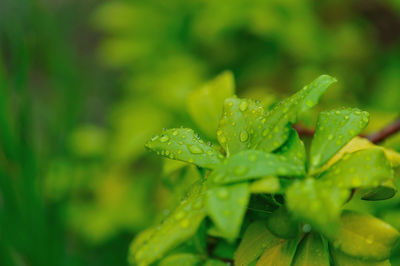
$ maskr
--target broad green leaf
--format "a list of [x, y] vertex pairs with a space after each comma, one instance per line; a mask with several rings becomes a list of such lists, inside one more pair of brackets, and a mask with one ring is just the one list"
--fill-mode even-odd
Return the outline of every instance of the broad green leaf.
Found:
[[201, 259], [197, 255], [186, 253], [187, 254], [183, 253], [184, 254], [176, 254], [170, 255], [166, 257], [160, 261], [159, 266], [178, 266], [176, 265], [183, 266], [191, 266], [200, 265]]
[[388, 148], [383, 148], [385, 147], [378, 146], [369, 141], [368, 139], [360, 137], [355, 137], [349, 142], [337, 153], [323, 166], [323, 170], [325, 170], [338, 161], [347, 153], [352, 153], [361, 150], [372, 148], [376, 148], [380, 149], [384, 151], [385, 155], [390, 162], [392, 166], [392, 167], [396, 167], [400, 166], [400, 153], [397, 152]]
[[289, 239], [290, 238], [295, 238], [299, 233], [299, 226], [298, 222], [293, 220], [285, 207], [280, 207], [280, 208], [276, 210], [270, 215], [266, 221], [267, 226], [270, 231], [277, 236], [281, 238]]
[[278, 245], [285, 240], [278, 238], [269, 231], [264, 221], [256, 221], [249, 225], [245, 232], [241, 241], [235, 253], [234, 257], [235, 265], [239, 265], [243, 266], [248, 265], [255, 260], [262, 254], [265, 249], [268, 249]]
[[327, 185], [311, 178], [308, 179], [294, 182], [288, 189], [286, 193], [286, 201], [288, 209], [294, 216], [307, 223], [326, 234], [333, 234], [337, 228], [343, 203], [348, 199], [350, 192], [347, 190]]
[[170, 216], [164, 220], [162, 224], [148, 236], [144, 242], [140, 246], [135, 249], [134, 259], [138, 265], [147, 265], [152, 263], [163, 256], [167, 252], [174, 247], [184, 242], [195, 234], [200, 224], [206, 216], [206, 211], [204, 205], [204, 185], [200, 184], [195, 184], [187, 196]]
[[247, 150], [236, 154], [228, 158], [214, 170], [210, 176], [211, 182], [222, 184], [231, 183], [274, 175], [285, 176], [303, 176], [305, 173], [305, 169], [304, 164], [298, 164], [283, 155], [273, 154], [255, 150]]
[[236, 97], [225, 99], [223, 114], [219, 122], [219, 128], [217, 131], [217, 137], [219, 142], [226, 152], [227, 156], [228, 157], [234, 154], [247, 149], [252, 148], [255, 140], [260, 138], [261, 134], [260, 130], [265, 122], [264, 116], [264, 109], [261, 104], [249, 99], [240, 99]]
[[234, 87], [235, 87], [233, 75], [230, 71], [225, 71], [212, 80], [208, 82], [198, 89], [191, 92], [188, 97], [187, 102], [188, 111], [193, 119], [203, 132], [207, 134], [208, 137], [215, 138], [215, 133], [218, 128], [218, 123], [222, 113], [224, 100], [234, 94]]
[[247, 206], [249, 199], [249, 187], [247, 183], [238, 184], [216, 187], [211, 188], [207, 191], [206, 204], [207, 211], [210, 217], [221, 233], [230, 241], [234, 240], [238, 235]]
[[129, 253], [128, 260], [131, 265], [134, 265], [135, 263], [135, 255], [142, 245], [150, 239], [154, 233], [156, 229], [155, 227], [151, 227], [139, 233], [134, 239], [131, 243], [129, 249]]
[[307, 110], [315, 106], [321, 97], [332, 83], [336, 82], [336, 79], [327, 75], [322, 75], [316, 79], [311, 83], [295, 94], [279, 103], [276, 107], [266, 114], [266, 122], [262, 134], [263, 138], [259, 138], [257, 144], [257, 148], [269, 152], [275, 150], [285, 143], [288, 138], [290, 133], [291, 125], [296, 122], [298, 114]]
[[218, 150], [214, 149], [211, 145], [207, 144], [196, 135], [192, 129], [182, 128], [176, 128], [163, 131], [161, 135], [154, 136], [151, 140], [146, 143], [146, 147], [154, 151], [159, 155], [162, 155], [168, 158], [193, 163], [199, 166], [212, 169], [218, 165], [223, 157]]
[[393, 247], [399, 238], [399, 234], [397, 230], [385, 222], [367, 214], [360, 214], [348, 211], [344, 211], [342, 215], [338, 232], [335, 236], [330, 239], [334, 244], [334, 246], [349, 255], [365, 259], [366, 260], [384, 260], [389, 258]]
[[391, 266], [391, 264], [389, 260], [378, 261], [364, 260], [363, 260], [359, 258], [350, 256], [336, 249], [333, 249], [331, 253], [334, 264], [334, 265], [341, 266]]
[[330, 266], [329, 252], [327, 243], [320, 234], [316, 233], [308, 233], [302, 240], [297, 249], [295, 257], [292, 266]]
[[363, 110], [363, 112], [358, 109], [340, 109], [319, 113], [315, 135], [312, 141], [310, 154], [311, 160], [311, 171], [321, 166], [325, 163], [353, 138], [359, 134], [367, 125], [369, 120], [369, 114]]
[[287, 158], [292, 161], [292, 163], [300, 168], [305, 169], [306, 159], [306, 153], [304, 144], [300, 138], [296, 130], [292, 129], [291, 128], [291, 133], [288, 140], [287, 141], [277, 152], [277, 154], [281, 155]]
[[340, 161], [339, 161], [330, 168], [321, 176], [320, 181], [326, 183], [326, 184], [348, 189], [362, 187], [377, 187], [384, 182], [393, 178], [393, 171], [389, 162], [386, 158], [384, 152], [380, 149], [370, 148], [372, 149], [362, 150], [349, 154], [344, 155]]
[[393, 181], [394, 180], [388, 180], [383, 183], [378, 186], [380, 187], [366, 189], [362, 191], [361, 191], [363, 200], [368, 200], [373, 201], [380, 200], [384, 200], [392, 198], [396, 193], [397, 189]]
[[250, 188], [249, 188], [251, 193], [265, 193], [270, 194], [278, 192], [281, 188], [279, 179], [275, 176], [268, 176], [270, 177], [265, 177], [261, 179], [257, 180], [250, 184]]
[[284, 241], [277, 245], [266, 249], [263, 253], [260, 258], [257, 262], [256, 266], [290, 266], [293, 260], [299, 240], [299, 238], [296, 239]]

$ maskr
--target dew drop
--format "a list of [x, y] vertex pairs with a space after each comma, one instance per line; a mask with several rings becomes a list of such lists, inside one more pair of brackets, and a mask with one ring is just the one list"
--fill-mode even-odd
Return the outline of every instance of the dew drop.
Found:
[[249, 136], [247, 132], [248, 131], [242, 131], [240, 134], [240, 140], [241, 142], [245, 142], [247, 141]]
[[188, 219], [185, 219], [180, 222], [180, 226], [185, 229], [188, 228], [190, 223]]
[[179, 131], [177, 130], [176, 130], [172, 133], [174, 135], [172, 136], [176, 136], [179, 135]]
[[308, 107], [312, 107], [314, 104], [314, 102], [310, 100], [308, 100], [307, 99], [306, 104]]
[[202, 154], [204, 152], [202, 148], [197, 145], [189, 145], [188, 147], [189, 151], [193, 154]]
[[248, 106], [248, 105], [247, 101], [242, 101], [239, 106], [239, 109], [243, 112], [247, 110]]
[[229, 195], [229, 193], [227, 189], [225, 188], [220, 188], [217, 193], [218, 198], [223, 199], [227, 199]]
[[328, 140], [332, 140], [333, 139], [333, 135], [331, 133], [328, 137]]
[[161, 137], [160, 140], [163, 144], [164, 143], [168, 141], [169, 139], [170, 138], [166, 135], [165, 135]]
[[181, 211], [177, 212], [174, 216], [174, 217], [176, 220], [180, 220], [184, 218], [186, 214], [185, 213], [184, 211]]
[[240, 165], [236, 167], [234, 171], [235, 174], [239, 176], [246, 174], [248, 170], [247, 166], [243, 165]]

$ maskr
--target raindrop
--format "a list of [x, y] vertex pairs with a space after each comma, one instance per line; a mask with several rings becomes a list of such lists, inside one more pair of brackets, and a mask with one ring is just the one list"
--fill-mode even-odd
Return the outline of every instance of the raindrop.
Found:
[[202, 154], [204, 152], [202, 148], [197, 145], [189, 145], [188, 147], [189, 151], [193, 154]]
[[179, 131], [177, 130], [176, 129], [173, 133], [173, 136], [175, 136], [179, 135]]
[[246, 174], [248, 170], [248, 167], [244, 165], [240, 165], [236, 167], [234, 171], [235, 174], [239, 176], [242, 175]]
[[240, 134], [240, 140], [241, 142], [245, 142], [247, 141], [249, 136], [248, 135], [247, 131], [242, 131]]
[[223, 199], [227, 199], [229, 197], [229, 193], [227, 189], [226, 188], [222, 188], [218, 190], [217, 194], [218, 198]]
[[247, 110], [248, 106], [248, 105], [247, 101], [242, 101], [239, 106], [239, 109], [243, 112]]
[[168, 141], [169, 139], [170, 138], [166, 135], [165, 135], [161, 137], [160, 140], [163, 144], [164, 143]]

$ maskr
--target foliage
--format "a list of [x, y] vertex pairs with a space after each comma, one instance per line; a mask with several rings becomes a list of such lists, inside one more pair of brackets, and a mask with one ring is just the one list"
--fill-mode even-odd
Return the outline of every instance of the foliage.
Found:
[[[335, 79], [327, 75], [322, 75], [298, 92], [267, 110], [258, 102], [233, 96], [224, 101], [222, 114], [216, 134], [219, 144], [206, 143], [190, 129], [169, 129], [154, 137], [146, 144], [147, 148], [171, 159], [177, 159], [198, 165], [201, 175], [177, 208], [154, 229], [145, 232], [145, 238], [141, 235], [133, 242], [130, 257], [131, 264], [150, 265], [161, 259], [161, 263], [185, 250], [186, 262], [180, 257], [181, 263], [196, 264], [200, 261], [192, 262], [194, 255], [204, 263], [209, 259], [218, 259], [210, 248], [210, 237], [217, 238], [218, 244], [226, 241], [236, 249], [234, 257], [223, 257], [223, 259], [234, 259], [237, 265], [291, 265], [328, 265], [331, 260], [339, 266], [342, 260], [351, 260], [362, 265], [375, 261], [386, 263], [399, 237], [398, 231], [388, 224], [372, 216], [344, 210], [346, 202], [351, 201], [354, 190], [363, 193], [368, 189], [367, 196], [361, 196], [367, 200], [378, 200], [392, 197], [397, 190], [393, 187], [390, 194], [380, 188], [393, 180], [397, 153], [376, 146], [370, 143], [352, 149], [348, 146], [368, 124], [369, 113], [355, 109], [338, 109], [320, 113], [315, 136], [312, 141], [308, 160], [303, 142], [292, 128], [299, 114], [316, 105], [319, 99]], [[249, 189], [260, 184], [265, 178], [278, 180], [278, 188], [273, 189], [261, 183], [262, 189]], [[187, 242], [193, 238], [202, 249], [190, 247]], [[253, 209], [263, 212], [264, 216], [252, 214]], [[269, 205], [259, 204], [265, 200]], [[211, 95], [209, 102], [215, 101]]]

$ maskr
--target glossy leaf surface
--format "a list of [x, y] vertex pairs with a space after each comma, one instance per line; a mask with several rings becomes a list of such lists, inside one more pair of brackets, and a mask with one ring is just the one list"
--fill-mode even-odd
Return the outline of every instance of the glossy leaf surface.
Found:
[[384, 182], [393, 178], [393, 171], [389, 162], [386, 158], [384, 152], [380, 149], [371, 148], [373, 149], [362, 150], [349, 154], [344, 155], [341, 160], [335, 164], [321, 177], [320, 181], [326, 183], [326, 184], [348, 189], [362, 187], [377, 187]]
[[340, 109], [320, 113], [318, 118], [315, 135], [312, 141], [310, 156], [311, 156], [311, 170], [315, 169], [321, 166], [325, 163], [346, 144], [353, 138], [359, 134], [367, 125], [369, 120], [369, 115], [367, 112], [363, 112], [358, 109]]
[[167, 157], [167, 158], [179, 160], [195, 164], [202, 167], [214, 169], [218, 165], [223, 157], [218, 151], [202, 140], [196, 135], [192, 129], [180, 128], [176, 128], [174, 129], [170, 129], [163, 131], [161, 135], [154, 136], [151, 140], [146, 143], [146, 147], [154, 151], [158, 154]]
[[391, 264], [389, 260], [379, 261], [367, 260], [363, 260], [359, 258], [348, 255], [336, 249], [331, 251], [333, 262], [334, 260], [334, 265], [342, 266], [391, 266]]
[[249, 199], [249, 185], [245, 183], [214, 187], [209, 189], [206, 194], [206, 206], [208, 214], [220, 232], [230, 241], [234, 240], [238, 235], [247, 206]]
[[136, 250], [134, 257], [137, 264], [142, 265], [150, 264], [163, 256], [168, 250], [180, 244], [194, 235], [203, 219], [206, 217], [206, 210], [204, 206], [204, 186], [201, 184], [196, 184], [191, 190], [188, 195], [168, 218], [166, 218], [160, 226], [150, 234], [147, 238]]
[[236, 97], [225, 99], [223, 114], [219, 123], [219, 128], [217, 132], [217, 137], [219, 142], [226, 152], [227, 157], [239, 152], [253, 147], [255, 140], [261, 138], [261, 130], [260, 130], [265, 122], [264, 115], [264, 109], [261, 104], [249, 99], [240, 99]]
[[210, 180], [215, 183], [220, 184], [230, 183], [263, 177], [272, 175], [287, 176], [303, 176], [305, 173], [305, 169], [304, 165], [295, 163], [287, 157], [283, 155], [273, 154], [255, 150], [247, 150], [236, 154], [226, 159], [224, 163], [219, 165], [210, 176]]
[[392, 248], [399, 238], [399, 233], [390, 225], [372, 216], [364, 214], [360, 214], [348, 211], [344, 211], [342, 215], [340, 223], [340, 228], [337, 234], [330, 240], [334, 242], [334, 246], [349, 255], [365, 259], [374, 260], [384, 260], [389, 258]]
[[192, 266], [199, 265], [201, 261], [199, 257], [193, 254], [184, 253], [182, 254], [175, 254], [167, 256], [167, 257], [160, 261], [159, 266], [178, 266], [176, 265], [183, 266]]
[[218, 128], [218, 123], [222, 113], [224, 100], [234, 94], [234, 87], [235, 87], [233, 75], [230, 71], [225, 71], [212, 80], [208, 82], [198, 89], [191, 92], [188, 97], [187, 101], [187, 105], [189, 113], [193, 119], [203, 132], [205, 132], [210, 138], [216, 138], [215, 134]]

